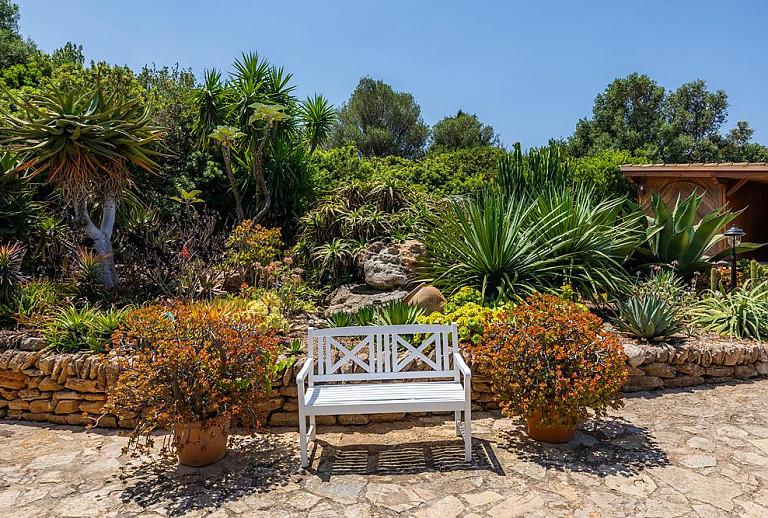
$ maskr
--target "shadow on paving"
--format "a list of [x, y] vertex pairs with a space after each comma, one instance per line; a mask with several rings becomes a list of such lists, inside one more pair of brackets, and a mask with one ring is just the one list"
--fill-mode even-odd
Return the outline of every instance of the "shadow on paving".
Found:
[[522, 460], [536, 463], [548, 469], [564, 470], [589, 473], [602, 477], [613, 475], [634, 476], [646, 468], [665, 466], [669, 464], [668, 456], [645, 429], [637, 427], [622, 418], [612, 418], [597, 423], [589, 422], [582, 425], [573, 440], [564, 444], [551, 444], [540, 442], [530, 438], [523, 427], [510, 431], [500, 432], [498, 436], [498, 447], [508, 450]]
[[277, 487], [288, 485], [299, 472], [299, 459], [295, 442], [274, 435], [258, 435], [254, 437], [238, 437], [234, 446], [228, 449], [227, 454], [222, 460], [210, 466], [195, 468], [180, 466], [175, 459], [136, 463], [123, 467], [118, 477], [125, 487], [119, 498], [126, 503], [133, 502], [145, 509], [160, 505], [170, 516], [178, 516], [194, 510], [219, 508], [223, 503], [235, 500], [249, 494], [266, 492]]
[[327, 483], [333, 476], [356, 474], [364, 475], [417, 474], [427, 472], [472, 470], [479, 471], [490, 471], [502, 476], [504, 472], [488, 441], [483, 439], [473, 438], [473, 461], [469, 464], [465, 460], [463, 441], [430, 441], [393, 445], [360, 445], [334, 446], [318, 439], [316, 444], [323, 449], [314, 473]]

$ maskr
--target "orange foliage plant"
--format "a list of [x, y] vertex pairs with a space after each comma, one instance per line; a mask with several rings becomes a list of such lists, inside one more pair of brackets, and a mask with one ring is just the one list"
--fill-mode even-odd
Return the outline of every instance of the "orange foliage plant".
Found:
[[542, 423], [549, 425], [574, 426], [588, 417], [591, 409], [597, 418], [604, 417], [608, 408], [619, 408], [622, 404], [620, 388], [627, 380], [626, 357], [616, 337], [602, 329], [602, 320], [575, 303], [544, 294], [535, 294], [500, 318], [501, 322], [487, 323], [483, 341], [476, 345], [470, 345], [470, 355], [482, 370], [490, 375], [493, 391], [505, 416], [527, 418], [540, 413]]
[[[173, 429], [175, 425], [223, 417], [248, 428], [257, 427], [266, 410], [272, 381], [276, 373], [280, 341], [265, 328], [257, 315], [225, 306], [181, 302], [163, 306], [157, 305], [133, 311], [114, 335], [109, 360], [117, 363], [120, 373], [116, 384], [109, 389], [105, 410], [116, 415], [135, 415], [136, 422], [129, 445], [140, 452], [149, 452], [153, 446], [151, 432], [157, 428]], [[173, 454], [180, 445], [166, 437], [161, 449], [162, 454]]]

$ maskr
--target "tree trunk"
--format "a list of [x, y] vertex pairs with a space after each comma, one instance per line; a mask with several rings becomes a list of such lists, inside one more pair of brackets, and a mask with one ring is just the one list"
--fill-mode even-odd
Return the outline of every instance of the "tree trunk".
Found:
[[262, 155], [266, 142], [269, 137], [269, 129], [267, 128], [263, 137], [257, 149], [252, 149], [253, 161], [252, 159], [253, 166], [252, 166], [254, 178], [264, 197], [264, 205], [254, 218], [253, 217], [254, 222], [260, 222], [266, 215], [270, 209], [271, 205], [271, 194], [266, 183], [262, 167], [261, 160]]
[[82, 225], [84, 233], [93, 241], [93, 248], [100, 257], [102, 283], [105, 288], [114, 288], [119, 282], [116, 269], [111, 239], [114, 225], [117, 204], [115, 195], [106, 195], [103, 201], [101, 227], [96, 227], [92, 221], [87, 209], [87, 204], [85, 200], [75, 202], [75, 220]]
[[245, 218], [245, 216], [241, 201], [239, 192], [233, 172], [231, 165], [231, 159], [229, 147], [222, 145], [221, 150], [226, 171], [235, 200], [238, 223], [241, 223]]

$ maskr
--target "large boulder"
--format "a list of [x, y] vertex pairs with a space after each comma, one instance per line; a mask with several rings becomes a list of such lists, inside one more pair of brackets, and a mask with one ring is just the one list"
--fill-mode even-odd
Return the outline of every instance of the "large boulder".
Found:
[[340, 311], [351, 313], [356, 311], [360, 308], [380, 303], [385, 303], [390, 301], [403, 299], [408, 293], [404, 290], [384, 291], [378, 290], [366, 285], [355, 285], [349, 284], [338, 287], [329, 297], [329, 306], [325, 313], [328, 316]]
[[425, 252], [424, 244], [416, 240], [409, 240], [398, 244], [378, 242], [373, 243], [361, 251], [358, 256], [358, 263], [364, 271], [366, 284], [380, 290], [389, 290], [406, 286], [414, 280], [417, 266]]
[[444, 313], [446, 305], [446, 299], [438, 288], [424, 283], [407, 295], [405, 300], [408, 305], [417, 306], [425, 311], [425, 315], [429, 315], [435, 312]]

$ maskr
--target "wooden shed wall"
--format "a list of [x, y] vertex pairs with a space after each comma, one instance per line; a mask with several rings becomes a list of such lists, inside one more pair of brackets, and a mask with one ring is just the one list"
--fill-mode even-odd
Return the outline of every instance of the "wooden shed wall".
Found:
[[[745, 231], [744, 240], [757, 243], [768, 243], [768, 185], [758, 182], [750, 181], [740, 188], [727, 200], [731, 210], [747, 209], [733, 222]], [[764, 261], [768, 260], [768, 245], [742, 256]]]

